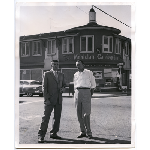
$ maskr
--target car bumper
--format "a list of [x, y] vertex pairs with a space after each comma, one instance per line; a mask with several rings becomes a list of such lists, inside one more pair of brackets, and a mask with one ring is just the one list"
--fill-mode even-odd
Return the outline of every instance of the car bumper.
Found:
[[37, 90], [33, 92], [35, 93], [39, 94], [37, 93], [41, 94], [44, 92]]

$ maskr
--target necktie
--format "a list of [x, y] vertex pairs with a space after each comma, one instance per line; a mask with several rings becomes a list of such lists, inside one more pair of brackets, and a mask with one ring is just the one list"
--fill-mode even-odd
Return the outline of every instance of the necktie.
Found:
[[58, 74], [55, 70], [54, 74], [56, 78], [57, 80], [58, 78]]

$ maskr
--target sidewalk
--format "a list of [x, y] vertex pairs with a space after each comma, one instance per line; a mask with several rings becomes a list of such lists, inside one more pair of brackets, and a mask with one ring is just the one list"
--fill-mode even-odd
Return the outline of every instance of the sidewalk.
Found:
[[[122, 96], [126, 96], [128, 95], [121, 92], [95, 92], [94, 94], [93, 92], [92, 98], [97, 98], [110, 97], [115, 97]], [[72, 93], [71, 92], [69, 96], [69, 93], [63, 93], [62, 96], [65, 97], [73, 97]]]

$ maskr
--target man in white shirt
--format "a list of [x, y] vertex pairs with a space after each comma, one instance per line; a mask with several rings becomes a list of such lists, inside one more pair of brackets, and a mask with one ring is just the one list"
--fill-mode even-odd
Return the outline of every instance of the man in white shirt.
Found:
[[76, 65], [77, 69], [78, 67], [78, 73], [77, 71], [74, 75], [74, 85], [75, 93], [74, 97], [75, 101], [75, 105], [77, 109], [77, 115], [80, 126], [81, 133], [80, 134], [77, 138], [87, 137], [86, 136], [90, 139], [92, 138], [92, 134], [90, 126], [90, 122], [91, 106], [91, 97], [93, 93], [95, 86], [96, 88], [95, 77], [93, 75], [92, 71], [85, 69], [84, 68], [84, 64], [82, 60], [77, 60]]

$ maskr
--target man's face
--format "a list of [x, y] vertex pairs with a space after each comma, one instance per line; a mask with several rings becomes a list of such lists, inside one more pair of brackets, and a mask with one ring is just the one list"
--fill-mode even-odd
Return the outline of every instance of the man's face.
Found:
[[55, 71], [56, 70], [58, 70], [58, 62], [51, 62], [52, 69]]
[[79, 71], [84, 69], [84, 64], [83, 66], [82, 62], [78, 61], [80, 62], [76, 62], [76, 66]]

